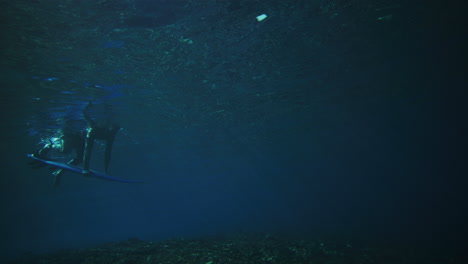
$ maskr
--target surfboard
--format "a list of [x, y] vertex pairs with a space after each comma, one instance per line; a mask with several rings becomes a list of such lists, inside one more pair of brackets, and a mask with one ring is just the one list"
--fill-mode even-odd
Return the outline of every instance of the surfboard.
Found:
[[90, 177], [96, 178], [104, 180], [120, 182], [129, 183], [137, 183], [141, 181], [136, 181], [124, 179], [112, 176], [98, 172], [93, 170], [89, 170], [89, 172], [85, 174], [82, 171], [84, 170], [80, 167], [71, 165], [59, 162], [48, 160], [46, 160], [36, 157], [32, 154], [28, 154], [27, 157], [31, 158], [44, 164], [48, 165], [69, 171], [75, 173]]

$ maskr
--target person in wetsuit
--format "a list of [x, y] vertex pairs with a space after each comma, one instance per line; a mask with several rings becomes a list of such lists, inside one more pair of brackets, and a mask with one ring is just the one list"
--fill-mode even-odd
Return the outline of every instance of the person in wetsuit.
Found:
[[[43, 159], [49, 159], [50, 151], [52, 150], [56, 150], [64, 154], [69, 154], [74, 151], [75, 153], [74, 158], [67, 162], [67, 164], [77, 166], [81, 164], [83, 160], [85, 149], [85, 141], [86, 137], [84, 129], [77, 128], [70, 124], [74, 122], [74, 120], [66, 120], [63, 128], [59, 130], [57, 137], [52, 137], [48, 139], [42, 148], [33, 155], [36, 157]], [[64, 172], [64, 169], [57, 169], [51, 174], [55, 177], [53, 181], [55, 187], [60, 184], [61, 176]], [[39, 164], [36, 162], [32, 162], [32, 165], [36, 168], [40, 168], [45, 166], [45, 164]]]
[[[104, 163], [105, 173], [107, 174], [111, 158], [112, 148], [116, 134], [120, 130], [119, 126], [107, 119], [97, 121], [90, 116], [90, 108], [94, 105], [89, 102], [83, 112], [84, 121], [82, 119], [78, 128], [75, 120], [66, 120], [63, 128], [59, 131], [58, 136], [48, 139], [44, 146], [33, 155], [42, 159], [49, 159], [49, 152], [54, 149], [62, 153], [68, 154], [75, 150], [75, 157], [66, 164], [78, 166], [83, 162], [83, 174], [87, 175], [89, 170], [91, 155], [95, 140], [105, 140], [105, 152]], [[58, 186], [60, 183], [61, 176], [65, 170], [59, 169], [53, 172], [54, 180], [54, 185]], [[44, 164], [33, 163], [31, 164], [37, 168], [45, 166]]]
[[110, 118], [106, 118], [103, 120], [98, 121], [92, 118], [89, 114], [89, 109], [94, 105], [90, 102], [83, 113], [83, 115], [88, 124], [86, 131], [85, 143], [83, 161], [83, 173], [86, 175], [89, 171], [92, 150], [94, 145], [95, 140], [101, 140], [105, 141], [104, 168], [106, 175], [108, 172], [108, 168], [110, 163], [113, 144], [115, 139], [116, 135], [121, 128], [116, 123], [112, 122]]

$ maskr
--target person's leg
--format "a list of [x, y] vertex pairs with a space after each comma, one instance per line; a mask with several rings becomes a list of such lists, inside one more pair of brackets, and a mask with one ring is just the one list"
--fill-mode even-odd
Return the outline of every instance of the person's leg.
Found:
[[113, 140], [109, 140], [106, 142], [105, 157], [105, 161], [104, 159], [105, 165], [105, 173], [107, 174], [108, 172], [108, 168], [110, 163], [112, 150], [113, 142]]
[[88, 171], [89, 171], [90, 162], [92, 149], [94, 144], [94, 138], [92, 135], [88, 134], [87, 139], [86, 137], [85, 148], [83, 158], [83, 170]]
[[63, 169], [59, 169], [55, 171], [51, 174], [54, 176], [53, 181], [54, 186], [59, 186], [61, 178], [61, 176], [64, 172], [64, 170]]

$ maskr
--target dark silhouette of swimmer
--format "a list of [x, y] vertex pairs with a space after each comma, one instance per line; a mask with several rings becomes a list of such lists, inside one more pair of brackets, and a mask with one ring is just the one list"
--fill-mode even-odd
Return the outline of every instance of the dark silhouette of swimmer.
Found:
[[88, 125], [86, 132], [85, 145], [84, 149], [83, 162], [83, 173], [86, 175], [89, 171], [92, 149], [94, 145], [95, 140], [101, 140], [105, 141], [104, 166], [105, 172], [107, 175], [111, 157], [112, 149], [116, 134], [122, 128], [110, 120], [110, 118], [106, 118], [103, 120], [97, 121], [89, 116], [89, 109], [94, 105], [90, 102], [83, 113], [83, 115]]
[[[64, 154], [68, 154], [75, 151], [75, 156], [66, 164], [77, 166], [81, 164], [83, 160], [85, 149], [85, 141], [86, 137], [84, 129], [75, 130], [71, 124], [74, 121], [66, 120], [63, 128], [59, 130], [57, 137], [49, 138], [42, 148], [33, 155], [37, 157], [43, 159], [48, 159], [50, 151], [55, 149]], [[55, 177], [53, 181], [55, 186], [57, 186], [60, 184], [61, 176], [65, 171], [62, 169], [57, 169], [51, 174]], [[37, 164], [37, 162], [33, 162], [34, 168], [38, 168], [46, 166], [44, 164]]]
[[[75, 156], [66, 164], [78, 166], [83, 162], [83, 174], [86, 175], [89, 173], [89, 169], [92, 150], [95, 140], [101, 140], [105, 141], [105, 148], [104, 165], [106, 175], [110, 164], [112, 148], [116, 134], [121, 129], [118, 125], [107, 119], [97, 121], [90, 116], [90, 108], [94, 105], [89, 102], [83, 112], [84, 120], [80, 120], [80, 124], [77, 129], [77, 120], [65, 120], [63, 127], [59, 131], [57, 137], [50, 138], [41, 149], [33, 155], [42, 159], [49, 159], [49, 152], [54, 149], [62, 153], [68, 154], [75, 150]], [[61, 175], [66, 171], [59, 169], [52, 173], [54, 177], [54, 185], [57, 186], [60, 184]], [[40, 168], [45, 166], [45, 164], [32, 162], [33, 168]]]

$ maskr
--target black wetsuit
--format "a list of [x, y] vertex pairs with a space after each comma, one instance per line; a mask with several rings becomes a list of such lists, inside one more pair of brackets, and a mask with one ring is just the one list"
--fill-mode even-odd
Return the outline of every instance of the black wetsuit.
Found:
[[111, 157], [112, 148], [116, 134], [120, 130], [120, 126], [119, 126], [111, 121], [112, 117], [112, 111], [110, 110], [110, 106], [103, 104], [104, 108], [105, 115], [98, 118], [99, 122], [92, 118], [90, 109], [94, 106], [91, 102], [86, 107], [83, 112], [83, 116], [88, 124], [88, 128], [87, 129], [83, 162], [83, 169], [85, 172], [89, 170], [90, 163], [92, 150], [95, 140], [101, 140], [105, 141], [105, 148], [104, 165], [105, 173], [108, 173], [108, 169]]
[[[114, 123], [110, 122], [110, 118], [103, 118], [104, 122], [98, 122], [90, 117], [90, 108], [94, 105], [90, 102], [82, 112], [84, 120], [66, 120], [64, 127], [60, 132], [61, 148], [61, 153], [69, 153], [74, 150], [77, 155], [67, 163], [71, 165], [78, 166], [83, 162], [83, 171], [86, 173], [89, 169], [92, 150], [95, 140], [101, 140], [105, 141], [105, 153], [104, 162], [105, 172], [107, 173], [111, 157], [112, 148], [116, 134], [120, 129], [120, 127]], [[37, 157], [44, 159], [48, 159], [48, 153], [54, 148], [54, 142], [51, 141], [36, 153]], [[54, 185], [58, 185], [60, 182], [60, 177], [64, 170], [59, 169], [53, 172], [54, 178]], [[45, 164], [40, 164], [35, 167], [41, 167]]]
[[[83, 160], [85, 148], [85, 135], [83, 131], [78, 131], [74, 132], [66, 129], [61, 131], [62, 136], [60, 137], [61, 143], [61, 147], [60, 151], [66, 154], [71, 153], [74, 149], [75, 153], [75, 157], [67, 163], [71, 165], [77, 166], [81, 164]], [[49, 153], [53, 148], [54, 143], [50, 142], [38, 151], [35, 155], [40, 158], [47, 159]], [[60, 184], [61, 176], [65, 170], [59, 169], [53, 172], [54, 180], [54, 185], [56, 186]]]
[[85, 145], [85, 149], [83, 159], [83, 171], [89, 171], [89, 168], [92, 150], [95, 140], [105, 140], [105, 148], [104, 165], [105, 173], [107, 173], [111, 157], [111, 154], [114, 140], [117, 133], [120, 129], [120, 127], [114, 124], [106, 126], [99, 126], [92, 124], [87, 130]]

